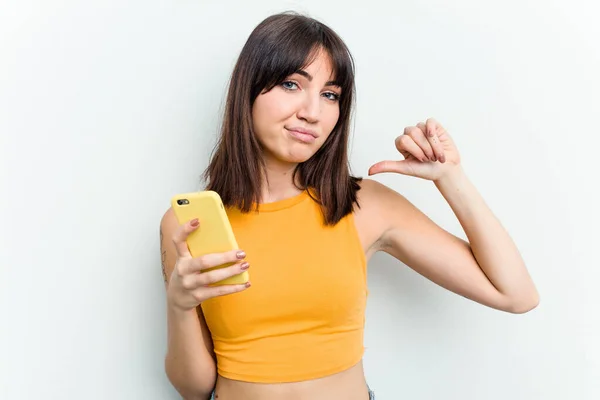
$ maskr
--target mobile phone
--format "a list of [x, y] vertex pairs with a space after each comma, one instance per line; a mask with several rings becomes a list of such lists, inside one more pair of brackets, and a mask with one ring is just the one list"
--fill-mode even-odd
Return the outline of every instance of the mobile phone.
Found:
[[[186, 240], [190, 252], [193, 258], [212, 253], [220, 253], [238, 249], [238, 245], [220, 196], [215, 191], [201, 191], [190, 193], [178, 194], [172, 197], [171, 206], [180, 225], [197, 217], [200, 223], [199, 227], [188, 236]], [[212, 285], [241, 284], [248, 282], [249, 278], [248, 270], [220, 281]], [[202, 271], [204, 272], [233, 265], [235, 263], [227, 263]]]

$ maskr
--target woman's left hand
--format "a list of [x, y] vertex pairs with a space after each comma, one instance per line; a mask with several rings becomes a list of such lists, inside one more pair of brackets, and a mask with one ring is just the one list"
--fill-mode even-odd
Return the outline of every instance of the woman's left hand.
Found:
[[369, 175], [386, 172], [393, 172], [434, 181], [438, 180], [460, 165], [460, 156], [454, 143], [447, 131], [434, 119], [430, 118], [425, 123], [421, 122], [414, 126], [405, 128], [404, 134], [397, 137], [395, 141], [396, 147], [405, 160], [391, 161], [382, 161], [375, 164], [369, 169]]

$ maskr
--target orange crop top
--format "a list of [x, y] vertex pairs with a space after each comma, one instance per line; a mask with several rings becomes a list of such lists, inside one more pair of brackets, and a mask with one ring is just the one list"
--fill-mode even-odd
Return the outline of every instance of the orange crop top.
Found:
[[212, 336], [219, 374], [227, 378], [250, 382], [272, 383], [291, 382], [319, 378], [345, 370], [359, 362], [364, 352], [363, 339], [367, 292], [366, 277], [366, 259], [351, 214], [332, 227], [323, 224], [319, 205], [305, 192], [294, 197], [271, 203], [261, 204], [258, 212], [243, 214], [236, 210], [227, 210], [239, 247], [246, 252], [252, 287], [239, 293], [213, 298], [203, 302], [201, 307]]

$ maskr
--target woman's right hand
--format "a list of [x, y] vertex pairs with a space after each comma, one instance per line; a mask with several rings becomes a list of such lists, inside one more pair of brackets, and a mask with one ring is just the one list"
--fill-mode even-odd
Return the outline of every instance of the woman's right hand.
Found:
[[[188, 235], [197, 229], [199, 225], [198, 219], [194, 219], [178, 227], [173, 236], [173, 240], [177, 253], [177, 259], [169, 280], [167, 291], [167, 300], [169, 305], [179, 310], [186, 311], [195, 309], [199, 304], [208, 299], [219, 296], [240, 292], [250, 287], [250, 282], [243, 284], [230, 284], [214, 286], [209, 285], [244, 272], [250, 266], [243, 260], [246, 256], [243, 251], [235, 250], [223, 253], [208, 254], [200, 257], [193, 258], [189, 251], [186, 241]], [[205, 270], [230, 262], [236, 263], [228, 267], [216, 269], [209, 271]]]

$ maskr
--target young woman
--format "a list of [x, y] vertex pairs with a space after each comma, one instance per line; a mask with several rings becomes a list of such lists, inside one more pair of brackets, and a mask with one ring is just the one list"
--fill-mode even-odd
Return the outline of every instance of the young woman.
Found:
[[[271, 16], [255, 28], [241, 52], [230, 83], [220, 140], [205, 174], [209, 189], [220, 193], [241, 249], [192, 259], [185, 238], [203, 222], [194, 219], [180, 226], [169, 208], [161, 221], [161, 242], [168, 303], [168, 350], [165, 361], [167, 376], [185, 399], [252, 400], [363, 400], [375, 398], [365, 382], [362, 364], [364, 319], [367, 293], [366, 264], [377, 250], [388, 253], [442, 287], [484, 305], [512, 313], [523, 313], [537, 306], [539, 296], [516, 247], [462, 170], [459, 153], [445, 127], [433, 119], [405, 128], [394, 143], [404, 160], [379, 162], [370, 168], [369, 174], [388, 172], [405, 174], [432, 181], [449, 204], [464, 229], [469, 243], [443, 230], [398, 193], [373, 180], [355, 178], [349, 172], [347, 150], [354, 85], [353, 61], [344, 43], [330, 28], [308, 17], [288, 13]], [[207, 285], [249, 269], [252, 284], [215, 286]], [[236, 262], [228, 268], [206, 271], [225, 262]]]

